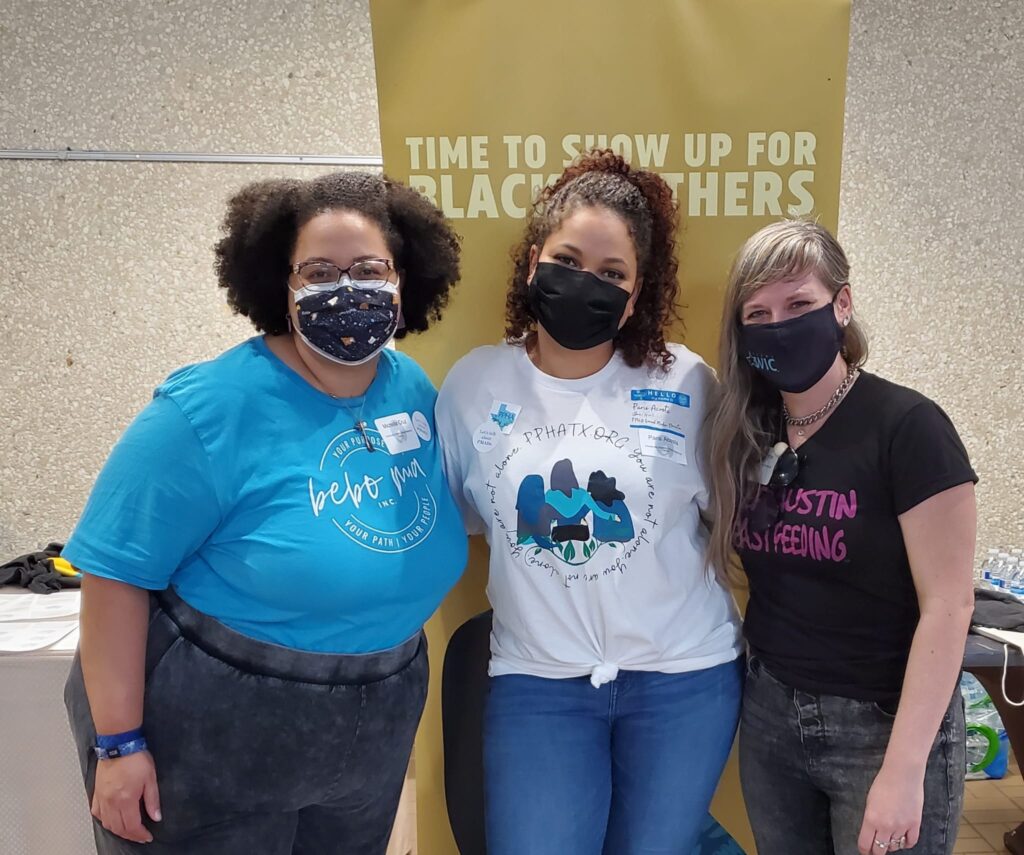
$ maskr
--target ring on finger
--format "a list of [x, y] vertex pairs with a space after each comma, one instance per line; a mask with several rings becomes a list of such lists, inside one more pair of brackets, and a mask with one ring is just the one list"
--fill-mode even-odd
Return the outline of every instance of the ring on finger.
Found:
[[907, 835], [905, 834], [898, 837], [894, 834], [890, 839], [888, 846], [889, 851], [899, 851], [903, 849], [906, 843]]
[[888, 851], [891, 843], [881, 841], [875, 838], [874, 842], [874, 846], [878, 848], [883, 851]]

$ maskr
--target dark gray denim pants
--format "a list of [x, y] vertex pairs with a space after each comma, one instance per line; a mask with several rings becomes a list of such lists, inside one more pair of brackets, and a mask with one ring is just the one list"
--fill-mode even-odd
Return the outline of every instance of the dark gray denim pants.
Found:
[[[857, 855], [857, 841], [863, 820], [867, 795], [883, 760], [895, 717], [874, 703], [797, 691], [776, 680], [755, 657], [750, 658], [740, 729], [740, 775], [748, 813], [760, 855]], [[904, 851], [926, 855], [947, 855], [953, 851], [962, 808], [966, 765], [964, 706], [957, 688], [937, 733], [925, 772], [924, 803], [920, 840], [915, 848]]]
[[[168, 591], [154, 601], [147, 648], [145, 708], [145, 731], [156, 766], [163, 821], [147, 823], [155, 842], [139, 845], [115, 836], [93, 822], [99, 855], [244, 855], [384, 855], [395, 816], [414, 737], [426, 697], [428, 670], [425, 639], [420, 635], [389, 651], [364, 655], [333, 655], [297, 651], [251, 639], [196, 611]], [[77, 656], [64, 693], [90, 801], [97, 762], [91, 749], [96, 737]]]

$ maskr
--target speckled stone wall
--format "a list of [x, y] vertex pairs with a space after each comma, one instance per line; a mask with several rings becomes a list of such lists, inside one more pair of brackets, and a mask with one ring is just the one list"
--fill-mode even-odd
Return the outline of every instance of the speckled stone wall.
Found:
[[1024, 207], [1019, 200], [1024, 189], [1024, 4], [1018, 0], [904, 0], [853, 0], [840, 225], [840, 238], [851, 257], [856, 305], [871, 338], [870, 370], [931, 395], [947, 410], [960, 431], [979, 475], [979, 549], [996, 545], [1024, 547]]
[[0, 115], [3, 148], [46, 148], [117, 149], [371, 154], [379, 150], [372, 41], [366, 0], [232, 0], [212, 4], [197, 0], [6, 0], [0, 22]]
[[[248, 181], [275, 176], [314, 176], [332, 167], [0, 161], [0, 546], [0, 556], [18, 554], [70, 533], [98, 470], [121, 431], [150, 398], [153, 387], [177, 366], [211, 357], [248, 336], [252, 328], [229, 312], [213, 278], [212, 251], [227, 197]], [[168, 151], [379, 155], [372, 45], [367, 3], [254, 0], [216, 4], [192, 0], [158, 2], [12, 0], [0, 19], [0, 148], [59, 148]]]
[[[1018, 201], [1024, 182], [1024, 5], [1019, 1], [855, 0], [850, 61], [841, 233], [854, 265], [857, 304], [873, 338], [872, 369], [937, 398], [957, 422], [980, 472], [981, 544], [1024, 544], [1021, 335], [1023, 327], [1024, 210]], [[247, 324], [230, 316], [213, 282], [211, 250], [225, 198], [247, 180], [274, 175], [316, 175], [323, 167], [0, 162], [0, 555], [12, 555], [67, 535], [113, 442], [159, 381], [178, 365], [211, 356], [248, 335]], [[371, 43], [366, 3], [254, 0], [243, 3], [7, 0], [0, 27], [0, 147], [379, 154]]]

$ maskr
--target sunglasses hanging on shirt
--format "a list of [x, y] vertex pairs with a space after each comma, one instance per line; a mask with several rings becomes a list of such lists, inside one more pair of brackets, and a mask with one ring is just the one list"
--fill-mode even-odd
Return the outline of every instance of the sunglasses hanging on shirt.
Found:
[[762, 532], [772, 527], [781, 518], [782, 510], [781, 491], [795, 481], [800, 471], [800, 458], [796, 451], [785, 442], [780, 441], [771, 448], [762, 460], [760, 467], [758, 496], [750, 512], [749, 519], [751, 530]]

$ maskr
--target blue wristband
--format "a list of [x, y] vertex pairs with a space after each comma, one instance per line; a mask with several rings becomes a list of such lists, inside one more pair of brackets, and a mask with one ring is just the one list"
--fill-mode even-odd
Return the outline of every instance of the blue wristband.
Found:
[[144, 736], [142, 728], [138, 728], [118, 734], [108, 735], [97, 735], [96, 740], [96, 746], [101, 748], [108, 749], [136, 740], [144, 738]]
[[145, 739], [141, 737], [112, 747], [105, 748], [98, 745], [93, 748], [98, 760], [110, 760], [128, 756], [132, 754], [148, 751], [148, 746]]

